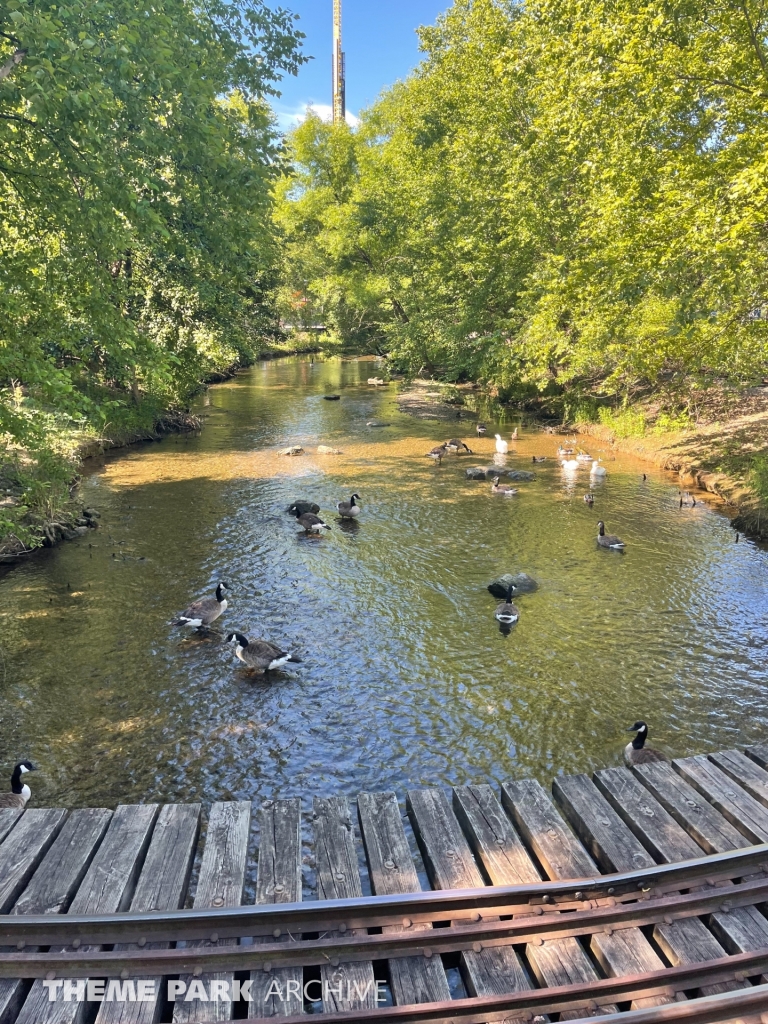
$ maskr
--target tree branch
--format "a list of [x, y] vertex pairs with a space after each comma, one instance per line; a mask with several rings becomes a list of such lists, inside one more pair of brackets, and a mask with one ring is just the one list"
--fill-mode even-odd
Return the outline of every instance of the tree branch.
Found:
[[15, 67], [23, 61], [28, 51], [25, 49], [17, 49], [5, 64], [0, 69], [0, 81], [1, 81], [8, 77]]

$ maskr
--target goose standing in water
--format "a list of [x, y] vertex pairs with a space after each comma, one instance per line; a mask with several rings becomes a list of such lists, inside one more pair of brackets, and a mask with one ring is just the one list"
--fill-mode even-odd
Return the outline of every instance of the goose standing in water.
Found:
[[502, 454], [507, 454], [509, 449], [508, 443], [502, 438], [500, 434], [495, 434], [496, 442], [495, 447], [497, 453]]
[[478, 437], [484, 436], [487, 432], [487, 428], [485, 423], [478, 423], [476, 426], [476, 432]]
[[258, 640], [249, 641], [242, 633], [237, 632], [230, 634], [226, 639], [226, 643], [235, 642], [236, 646], [235, 651], [237, 656], [248, 668], [259, 674], [263, 674], [267, 671], [282, 667], [286, 663], [301, 663], [301, 659], [281, 649], [268, 641]]
[[229, 586], [221, 581], [217, 586], [215, 598], [205, 598], [192, 603], [176, 620], [176, 624], [200, 628], [209, 626], [228, 608], [228, 602], [224, 595]]
[[498, 605], [495, 612], [495, 618], [504, 625], [510, 625], [519, 620], [519, 611], [516, 605], [512, 601], [512, 596], [514, 592], [514, 586], [510, 586], [508, 590], [506, 600]]
[[464, 451], [472, 455], [471, 449], [461, 440], [456, 438], [452, 438], [444, 444], [448, 451], [452, 451], [458, 454], [459, 452]]
[[38, 769], [30, 761], [26, 760], [17, 763], [11, 777], [11, 791], [0, 794], [0, 808], [15, 808], [24, 809], [31, 796], [31, 789], [26, 783], [22, 784], [22, 775]]
[[297, 508], [294, 513], [298, 523], [302, 526], [307, 534], [319, 534], [321, 530], [329, 530], [332, 528], [315, 514], [307, 512], [302, 514]]
[[336, 507], [338, 512], [341, 517], [351, 519], [356, 518], [360, 512], [360, 506], [355, 503], [360, 499], [359, 494], [354, 493], [348, 501], [342, 501], [337, 503]]
[[598, 522], [598, 534], [597, 541], [600, 546], [614, 550], [623, 550], [626, 544], [618, 537], [614, 535], [605, 534], [605, 528], [603, 520]]
[[642, 721], [638, 721], [627, 731], [636, 733], [635, 738], [625, 746], [624, 756], [626, 764], [630, 767], [655, 762], [668, 762], [669, 758], [662, 752], [654, 748], [645, 746], [648, 733], [648, 725]]

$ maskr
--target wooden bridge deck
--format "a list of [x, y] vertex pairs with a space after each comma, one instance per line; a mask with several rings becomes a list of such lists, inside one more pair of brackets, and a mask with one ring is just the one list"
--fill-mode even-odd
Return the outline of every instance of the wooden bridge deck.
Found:
[[[628, 769], [556, 778], [551, 795], [534, 780], [508, 782], [497, 792], [485, 785], [407, 792], [405, 817], [394, 793], [359, 794], [354, 822], [346, 797], [314, 798], [312, 812], [317, 900], [302, 902], [302, 809], [300, 799], [266, 801], [258, 811], [259, 846], [255, 905], [242, 905], [252, 821], [250, 803], [216, 803], [211, 809], [200, 854], [200, 805], [124, 805], [117, 808], [0, 810], [0, 1024], [148, 1024], [280, 1017], [285, 1024], [318, 1014], [328, 1022], [476, 1022], [591, 1019], [647, 1024], [664, 1021], [768, 1023], [768, 745]], [[407, 832], [412, 829], [432, 891], [422, 892]], [[358, 864], [362, 848], [373, 896], [364, 896]], [[185, 908], [195, 856], [200, 862], [191, 910]]]

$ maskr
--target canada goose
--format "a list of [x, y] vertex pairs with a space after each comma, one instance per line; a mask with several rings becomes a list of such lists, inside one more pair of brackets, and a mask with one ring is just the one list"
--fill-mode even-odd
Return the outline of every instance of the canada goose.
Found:
[[649, 728], [645, 722], [639, 721], [626, 731], [637, 733], [635, 738], [626, 745], [624, 753], [625, 761], [628, 766], [633, 766], [656, 762], [668, 762], [669, 758], [662, 752], [654, 748], [645, 746]]
[[221, 582], [217, 585], [215, 598], [205, 598], [192, 603], [176, 620], [176, 624], [190, 626], [197, 628], [210, 625], [227, 609], [228, 603], [223, 593], [228, 589], [228, 584]]
[[476, 432], [479, 437], [485, 435], [487, 431], [486, 423], [478, 423], [476, 426]]
[[512, 595], [515, 587], [511, 586], [508, 591], [506, 600], [497, 606], [495, 613], [495, 618], [503, 624], [508, 625], [512, 624], [519, 619], [519, 610], [512, 601]]
[[445, 447], [450, 451], [456, 452], [457, 454], [461, 451], [465, 451], [470, 454], [472, 454], [471, 450], [461, 439], [453, 438], [445, 443]]
[[501, 435], [495, 434], [496, 442], [495, 448], [497, 453], [502, 454], [507, 454], [509, 449], [508, 443], [502, 439]]
[[518, 494], [518, 489], [507, 485], [500, 485], [500, 476], [493, 477], [491, 492], [497, 494], [502, 494], [506, 496], [512, 496]]
[[511, 440], [513, 441], [517, 441], [518, 439], [518, 428], [516, 427], [512, 433], [511, 436]]
[[532, 456], [532, 462], [535, 463], [542, 463], [547, 460], [545, 456]]
[[443, 457], [446, 453], [447, 449], [445, 443], [440, 445], [436, 446], [426, 453], [426, 456], [436, 461], [438, 465], [441, 463]]
[[22, 774], [38, 769], [30, 761], [26, 760], [16, 764], [11, 777], [11, 792], [0, 794], [0, 808], [24, 808], [31, 797], [31, 791], [28, 785], [21, 783]]
[[304, 529], [307, 534], [314, 533], [319, 533], [322, 529], [329, 530], [332, 528], [315, 514], [308, 512], [301, 513], [298, 508], [292, 513], [296, 516], [297, 521]]
[[625, 544], [618, 536], [606, 534], [604, 523], [602, 520], [597, 523], [599, 532], [597, 539], [598, 545], [615, 550], [624, 550]]
[[607, 474], [607, 470], [600, 464], [599, 460], [593, 460], [590, 471], [590, 475], [593, 477], [605, 477]]
[[696, 507], [696, 498], [687, 491], [686, 492], [681, 492], [679, 496], [679, 507]]
[[263, 674], [267, 671], [278, 668], [287, 663], [301, 663], [301, 659], [283, 651], [275, 645], [264, 640], [256, 640], [250, 641], [242, 633], [236, 632], [227, 636], [226, 642], [236, 642], [236, 656], [247, 666], [258, 674]]
[[293, 503], [287, 510], [288, 514], [296, 515], [297, 511], [299, 515], [307, 513], [317, 514], [320, 510], [320, 506], [313, 502], [299, 500]]
[[590, 506], [594, 505], [594, 494], [588, 493], [584, 495], [583, 499], [586, 504]]
[[738, 543], [739, 541], [739, 533], [737, 530], [735, 537], [735, 543]]
[[349, 501], [342, 501], [337, 503], [336, 507], [341, 517], [351, 519], [357, 517], [360, 512], [360, 506], [355, 503], [361, 498], [358, 494], [353, 494]]
[[643, 473], [642, 477], [642, 481], [645, 482], [647, 482], [647, 474], [645, 473]]

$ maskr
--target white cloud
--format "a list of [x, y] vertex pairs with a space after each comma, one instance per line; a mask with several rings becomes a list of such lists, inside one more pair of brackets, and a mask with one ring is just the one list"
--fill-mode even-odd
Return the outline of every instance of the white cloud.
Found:
[[[304, 121], [310, 109], [324, 121], [332, 121], [333, 109], [331, 105], [320, 103], [304, 103], [291, 109], [275, 109], [275, 113], [280, 130], [285, 132], [289, 131]], [[359, 124], [359, 118], [347, 109], [346, 114], [347, 125], [354, 128]]]

